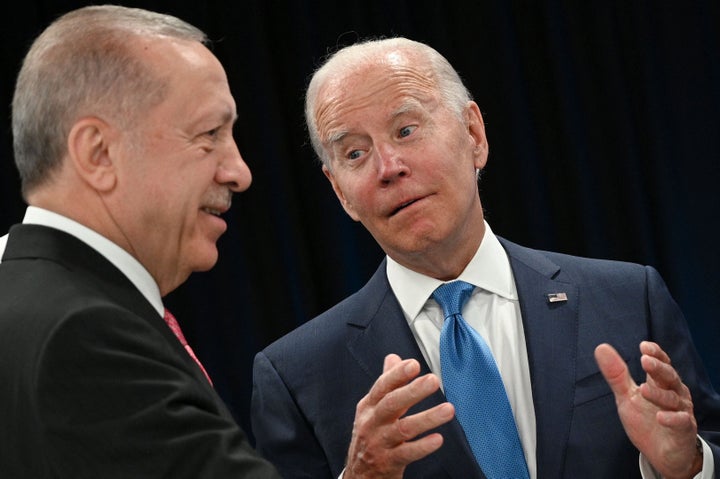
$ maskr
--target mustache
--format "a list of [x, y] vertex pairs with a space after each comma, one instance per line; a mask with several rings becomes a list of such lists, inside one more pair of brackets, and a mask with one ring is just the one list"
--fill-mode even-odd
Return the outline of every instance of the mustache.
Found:
[[213, 190], [204, 198], [203, 203], [204, 205], [208, 205], [218, 209], [222, 209], [224, 211], [228, 210], [232, 204], [233, 192], [229, 189], [222, 188], [222, 189]]

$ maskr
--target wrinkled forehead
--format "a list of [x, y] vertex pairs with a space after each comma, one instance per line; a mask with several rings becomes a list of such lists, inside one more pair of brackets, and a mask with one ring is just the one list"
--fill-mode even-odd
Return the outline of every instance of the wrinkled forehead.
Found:
[[343, 128], [361, 113], [367, 113], [391, 115], [414, 104], [419, 105], [435, 103], [438, 98], [437, 83], [431, 69], [423, 65], [410, 62], [405, 58], [389, 54], [384, 57], [384, 61], [364, 64], [348, 68], [341, 74], [329, 75], [319, 89], [315, 104], [314, 114], [318, 131], [322, 140], [327, 141], [329, 135], [335, 133], [336, 129]]

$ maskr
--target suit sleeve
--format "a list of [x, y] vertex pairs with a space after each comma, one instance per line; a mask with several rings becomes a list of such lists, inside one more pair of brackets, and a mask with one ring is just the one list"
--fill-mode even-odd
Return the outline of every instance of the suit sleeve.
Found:
[[678, 306], [672, 298], [664, 282], [657, 271], [651, 267], [646, 267], [648, 287], [649, 308], [653, 319], [650, 328], [650, 337], [659, 344], [668, 354], [683, 381], [690, 390], [693, 399], [694, 411], [698, 426], [698, 433], [712, 449], [712, 458], [704, 458], [714, 460], [715, 471], [720, 470], [720, 395], [715, 391], [699, 355], [694, 346], [689, 328]]
[[285, 479], [334, 479], [324, 452], [312, 430], [310, 423], [303, 414], [285, 383], [268, 357], [261, 351], [255, 357], [253, 373], [253, 388], [251, 412], [252, 429], [256, 440], [258, 452], [275, 465]]
[[43, 449], [57, 478], [224, 478], [280, 478], [274, 468], [256, 454], [213, 390], [201, 382], [165, 338], [144, 319], [118, 308], [96, 307], [71, 314], [60, 323], [49, 338], [38, 363], [35, 379], [37, 414], [45, 430]]

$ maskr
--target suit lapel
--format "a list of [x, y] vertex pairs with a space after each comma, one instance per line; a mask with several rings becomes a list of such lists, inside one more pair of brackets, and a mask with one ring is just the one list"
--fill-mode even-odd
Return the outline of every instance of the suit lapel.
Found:
[[[212, 389], [203, 373], [155, 309], [129, 279], [106, 258], [84, 242], [65, 232], [41, 225], [27, 224], [21, 224], [11, 227], [6, 255], [7, 259], [32, 258], [47, 258], [57, 262], [87, 278], [91, 278], [95, 285], [122, 307], [143, 318], [159, 332], [180, 358], [187, 363], [198, 381]], [[218, 400], [220, 407], [225, 408], [224, 404]]]
[[421, 365], [422, 373], [430, 372], [407, 323], [398, 302], [391, 290], [385, 274], [385, 264], [384, 260], [380, 267], [364, 288], [358, 292], [356, 304], [364, 310], [351, 315], [347, 325], [356, 330], [356, 334], [350, 336], [348, 343], [348, 348], [351, 354], [374, 381], [382, 372], [383, 361], [385, 356], [390, 353], [398, 354], [402, 359], [411, 358], [417, 358]]
[[[384, 260], [374, 275], [361, 291], [357, 292], [355, 304], [364, 310], [349, 315], [348, 327], [355, 329], [348, 342], [348, 350], [373, 382], [381, 375], [384, 357], [390, 353], [398, 354], [402, 359], [413, 358], [417, 359], [421, 366], [421, 374], [428, 374], [430, 370], [419, 348], [397, 300], [389, 286], [386, 274], [386, 263]], [[484, 478], [473, 457], [463, 431], [457, 420], [453, 420], [437, 429], [444, 436], [444, 444], [439, 450], [417, 465], [421, 468], [426, 469], [429, 463], [433, 463], [446, 471], [449, 477], [460, 479]], [[409, 415], [425, 410], [446, 401], [444, 394], [438, 391], [409, 410]], [[425, 473], [423, 477], [427, 477], [427, 470], [419, 470], [420, 474]]]
[[57, 262], [85, 277], [90, 278], [98, 288], [102, 290], [118, 304], [146, 320], [157, 330], [184, 361], [191, 366], [198, 380], [206, 383], [207, 379], [153, 307], [127, 277], [108, 260], [90, 246], [70, 234], [46, 226], [30, 224], [18, 224], [11, 228], [5, 255], [6, 260], [20, 259], [46, 258]]
[[[576, 285], [556, 280], [560, 268], [538, 252], [523, 248], [501, 239], [502, 243], [509, 255], [518, 292], [527, 348], [537, 429], [537, 477], [561, 477], [572, 417], [575, 380], [576, 376], [578, 323], [579, 291]], [[568, 300], [550, 301], [548, 294], [565, 293]]]

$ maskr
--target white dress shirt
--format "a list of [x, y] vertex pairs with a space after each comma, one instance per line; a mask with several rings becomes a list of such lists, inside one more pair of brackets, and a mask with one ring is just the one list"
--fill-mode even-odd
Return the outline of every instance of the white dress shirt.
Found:
[[[132, 256], [128, 252], [98, 233], [77, 222], [59, 214], [38, 207], [28, 206], [22, 224], [37, 224], [63, 231], [74, 236], [94, 249], [119, 269], [143, 295], [158, 312], [161, 317], [165, 314], [158, 285], [147, 270]], [[0, 238], [0, 260], [4, 251], [8, 234]]]
[[[536, 424], [524, 331], [516, 286], [507, 254], [486, 222], [485, 235], [475, 255], [457, 279], [473, 284], [476, 288], [462, 310], [463, 317], [470, 326], [478, 332], [489, 345], [499, 369], [515, 419], [531, 479], [537, 479], [536, 450]], [[432, 372], [441, 378], [441, 369], [439, 347], [440, 334], [444, 320], [442, 309], [431, 296], [433, 291], [444, 282], [408, 269], [387, 257], [387, 274], [390, 285], [401, 307], [420, 349]], [[639, 466], [643, 479], [661, 479], [641, 453]], [[703, 470], [695, 479], [714, 479], [714, 464], [712, 460], [705, 460]], [[712, 458], [710, 447], [703, 440], [704, 458]]]
[[[463, 317], [487, 342], [498, 365], [515, 419], [531, 479], [536, 479], [536, 425], [525, 340], [517, 292], [509, 261], [500, 243], [486, 224], [486, 233], [477, 252], [458, 279], [476, 286], [463, 309]], [[421, 350], [432, 372], [441, 377], [439, 343], [444, 317], [441, 307], [431, 296], [433, 291], [444, 282], [420, 274], [404, 267], [388, 257], [387, 270], [388, 279]]]

